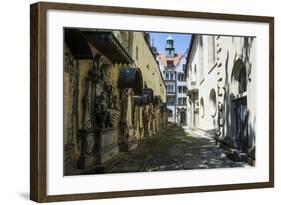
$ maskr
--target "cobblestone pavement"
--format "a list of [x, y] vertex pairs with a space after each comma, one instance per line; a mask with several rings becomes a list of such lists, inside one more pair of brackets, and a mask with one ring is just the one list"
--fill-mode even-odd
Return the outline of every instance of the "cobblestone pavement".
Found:
[[156, 171], [179, 170], [197, 169], [216, 168], [236, 167], [249, 166], [244, 162], [235, 162], [227, 158], [225, 151], [221, 148], [215, 145], [215, 141], [209, 138], [196, 134], [196, 132], [185, 132], [183, 128], [175, 127], [170, 127], [164, 131], [150, 138], [147, 138], [139, 142], [138, 147], [127, 153], [122, 153], [114, 159], [110, 166], [105, 168], [105, 173], [116, 173], [133, 172]]

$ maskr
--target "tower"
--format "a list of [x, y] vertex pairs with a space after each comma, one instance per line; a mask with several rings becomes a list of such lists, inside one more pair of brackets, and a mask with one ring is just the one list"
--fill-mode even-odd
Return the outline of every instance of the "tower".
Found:
[[173, 43], [174, 45], [174, 41], [170, 35], [166, 40], [166, 42], [165, 53], [167, 57], [174, 57], [175, 49]]

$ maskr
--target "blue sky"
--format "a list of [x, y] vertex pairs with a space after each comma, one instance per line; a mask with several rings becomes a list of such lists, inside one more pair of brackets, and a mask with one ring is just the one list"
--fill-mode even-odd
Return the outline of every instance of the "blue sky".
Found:
[[158, 53], [164, 53], [165, 51], [166, 40], [170, 34], [173, 39], [174, 41], [175, 52], [181, 54], [183, 54], [188, 48], [190, 43], [191, 37], [191, 35], [189, 34], [182, 34], [166, 33], [162, 33], [150, 32], [150, 35], [151, 41], [154, 40], [154, 45], [157, 49]]

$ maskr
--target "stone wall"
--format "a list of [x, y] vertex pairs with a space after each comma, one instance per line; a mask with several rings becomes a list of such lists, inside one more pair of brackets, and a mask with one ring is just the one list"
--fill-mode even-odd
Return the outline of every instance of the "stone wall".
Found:
[[[159, 132], [167, 126], [167, 118], [165, 106], [161, 109], [164, 93], [161, 94], [159, 90], [155, 89], [155, 94], [160, 94], [151, 97], [149, 101], [143, 101], [148, 96], [133, 92], [133, 87], [127, 87], [121, 88], [118, 83], [123, 81], [119, 79], [121, 69], [127, 69], [136, 63], [132, 61], [116, 62], [109, 58], [107, 54], [98, 49], [89, 39], [85, 38], [88, 41], [91, 57], [87, 56], [86, 58], [81, 55], [76, 55], [71, 52], [72, 48], [77, 53], [77, 45], [67, 45], [65, 42], [64, 49], [64, 128], [64, 165], [65, 175], [79, 174], [83, 170], [93, 166], [101, 166], [115, 156], [121, 151], [129, 151], [133, 149], [137, 146], [139, 140], [149, 137]], [[123, 40], [116, 45], [124, 44], [124, 48], [119, 49], [129, 49], [130, 41]], [[138, 69], [141, 71], [140, 75], [146, 75], [144, 70]], [[140, 82], [141, 90], [144, 82]], [[153, 81], [159, 82], [159, 78]], [[123, 36], [126, 40], [128, 36]], [[122, 59], [131, 59], [129, 57]], [[142, 76], [139, 80], [143, 80]], [[154, 75], [151, 75], [152, 80]], [[135, 101], [136, 97], [139, 100]]]

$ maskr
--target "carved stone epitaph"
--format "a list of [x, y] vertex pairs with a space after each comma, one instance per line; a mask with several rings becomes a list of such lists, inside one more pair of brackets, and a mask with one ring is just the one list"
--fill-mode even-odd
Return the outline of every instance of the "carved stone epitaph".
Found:
[[120, 137], [119, 141], [120, 147], [122, 151], [127, 151], [132, 149], [136, 147], [136, 140], [134, 134], [133, 124], [132, 120], [133, 112], [133, 97], [134, 93], [132, 89], [130, 88], [125, 88], [122, 93], [122, 111], [120, 129]]
[[75, 62], [73, 57], [69, 51], [67, 50], [64, 54], [64, 111], [64, 136], [65, 142], [64, 146], [65, 152], [64, 158], [65, 168], [64, 170], [66, 175], [75, 167], [75, 154], [79, 149], [74, 145], [77, 144], [77, 138], [78, 116], [77, 110], [78, 88], [78, 83], [79, 75], [75, 66]]
[[81, 143], [81, 153], [80, 162], [78, 163], [78, 167], [83, 168], [93, 165], [98, 165], [106, 161], [111, 158], [119, 152], [119, 149], [117, 143], [118, 132], [117, 128], [120, 120], [120, 101], [118, 96], [112, 96], [112, 82], [110, 76], [110, 70], [112, 66], [106, 59], [105, 57], [98, 54], [96, 54], [94, 58], [93, 66], [88, 75], [86, 83], [87, 89], [84, 99], [84, 123], [83, 130], [80, 131]]

